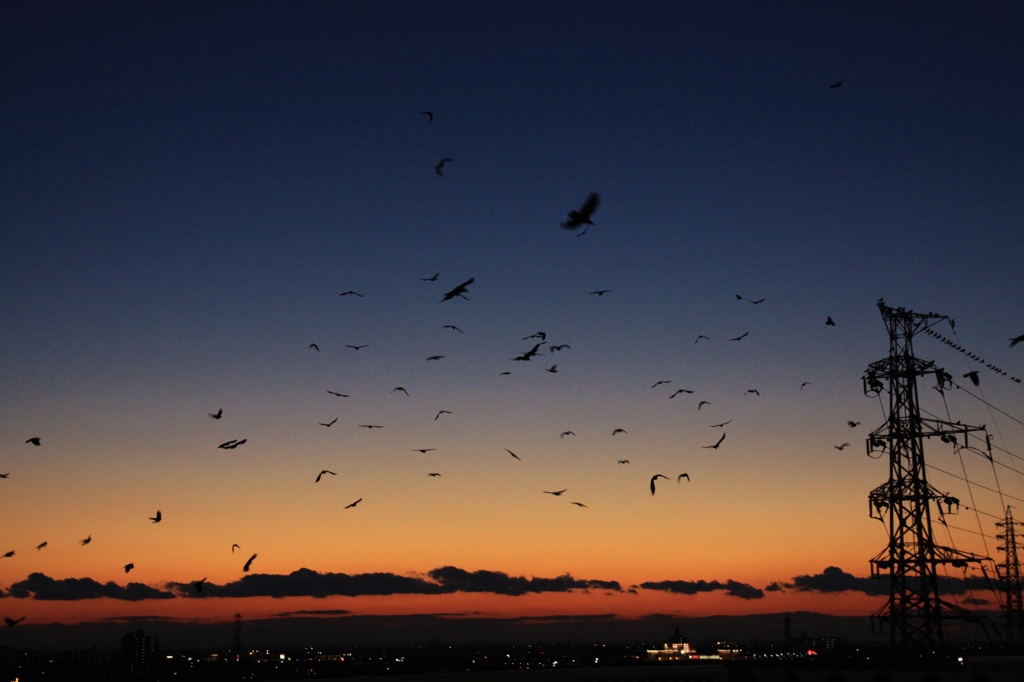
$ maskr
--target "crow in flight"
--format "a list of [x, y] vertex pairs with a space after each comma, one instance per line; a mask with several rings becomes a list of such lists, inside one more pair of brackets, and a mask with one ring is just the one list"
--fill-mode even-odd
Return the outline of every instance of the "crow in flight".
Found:
[[358, 297], [364, 297], [363, 295], [355, 291], [351, 290], [345, 292], [343, 292], [338, 295], [344, 297], [350, 295], [354, 295]]
[[521, 461], [519, 457], [514, 453], [506, 448], [505, 450], [514, 458]]
[[860, 425], [861, 422], [857, 421], [848, 421], [847, 423], [850, 428], [854, 428], [859, 425]]
[[435, 417], [435, 422], [441, 415], [442, 414], [452, 414], [452, 412], [447, 410], [439, 410]]
[[329, 428], [330, 427], [335, 423], [337, 422], [338, 418], [336, 417], [335, 419], [330, 422], [326, 423], [318, 423], [321, 425]]
[[700, 342], [698, 341], [702, 339], [709, 340], [711, 338], [704, 335], [699, 335], [696, 340], [695, 343], [695, 344]]
[[4, 620], [6, 624], [6, 627], [12, 627], [25, 620], [25, 616], [17, 619], [12, 619], [9, 617], [5, 617]]
[[353, 508], [361, 502], [363, 498], [360, 498], [355, 501], [344, 507], [344, 509]]
[[754, 389], [747, 389], [749, 390], [745, 391], [744, 395], [751, 394], [751, 393], [756, 395], [759, 397], [760, 395], [758, 390]]
[[383, 428], [383, 425], [361, 424], [357, 425], [362, 428], [373, 429], [378, 429]]
[[620, 464], [629, 464], [631, 460], [627, 459], [623, 459], [621, 460], [617, 460], [617, 463]]
[[79, 541], [82, 546], [84, 546], [88, 544], [92, 541], [91, 534], [86, 538]]
[[659, 380], [649, 388], [653, 388], [652, 389], [660, 385], [664, 384], [671, 383], [671, 380]]
[[837, 82], [830, 85], [830, 89], [835, 89], [841, 87], [844, 81], [841, 80]]
[[583, 225], [593, 225], [591, 218], [592, 215], [599, 205], [600, 199], [598, 193], [591, 193], [578, 211], [574, 210], [570, 211], [566, 221], [561, 224], [561, 228], [569, 230], [574, 230]]
[[539, 338], [542, 342], [546, 340], [546, 332], [541, 331], [523, 338], [520, 340], [527, 340], [535, 338]]
[[45, 541], [35, 547], [37, 548], [35, 549], [40, 550], [48, 546], [48, 543], [49, 542]]
[[425, 115], [429, 117], [429, 121], [433, 123], [433, 116], [434, 116], [433, 112], [429, 111], [424, 111], [419, 113], [421, 113], [421, 115]]
[[40, 437], [33, 437], [25, 441], [26, 444], [31, 444], [35, 446], [39, 446], [41, 445], [41, 441]]
[[436, 174], [443, 177], [442, 169], [445, 164], [454, 160], [449, 157], [445, 157], [439, 161], [439, 163], [435, 166], [435, 170]]
[[460, 297], [469, 300], [464, 294], [468, 291], [468, 286], [475, 282], [475, 277], [472, 277], [461, 284], [444, 294], [441, 302], [450, 300], [456, 297]]
[[337, 397], [350, 397], [349, 395], [336, 392], [335, 391], [327, 390], [326, 392]]
[[658, 478], [663, 478], [669, 481], [668, 477], [660, 474], [657, 474], [650, 479], [650, 488], [652, 497], [656, 493], [655, 482]]
[[346, 344], [346, 347], [350, 348], [357, 351], [363, 348], [368, 347], [368, 344], [358, 345], [352, 345]]
[[10, 476], [9, 472], [8, 473], [0, 474], [0, 479], [6, 479]]
[[499, 373], [499, 376], [509, 375], [512, 373], [509, 371], [506, 371]]
[[538, 355], [543, 355], [538, 352], [541, 345], [547, 342], [542, 341], [529, 350], [516, 357], [511, 360], [516, 361], [530, 361], [531, 358]]
[[413, 449], [412, 451], [420, 452], [421, 454], [425, 454], [428, 452], [433, 451], [436, 449], [434, 448], [425, 448], [421, 449]]
[[440, 477], [441, 475], [440, 473], [434, 472], [430, 472], [432, 473], [428, 473], [428, 477]]
[[812, 385], [811, 382], [806, 382], [805, 380], [800, 386], [800, 390], [802, 391], [804, 387], [808, 385]]
[[709, 401], [703, 400], [699, 402], [698, 407], [698, 412], [704, 404], [711, 404]]
[[240, 549], [240, 545], [236, 544], [233, 544], [231, 548], [233, 554], [236, 548]]
[[589, 291], [590, 295], [595, 295], [599, 296], [599, 297], [604, 295], [607, 293], [611, 293], [611, 290], [596, 290], [590, 292]]
[[309, 343], [309, 348], [311, 348], [317, 351], [318, 352], [320, 352], [320, 350], [317, 344], [315, 343], [311, 343], [310, 345]]
[[677, 478], [677, 483], [678, 483], [684, 478], [686, 478], [688, 482], [690, 482], [690, 478], [688, 474], [686, 473], [681, 473]]
[[248, 572], [250, 568], [252, 563], [258, 555], [254, 553], [246, 562], [243, 567], [243, 572]]
[[702, 446], [702, 448], [707, 449], [718, 449], [721, 444], [724, 440], [726, 436], [724, 431], [719, 440], [715, 444], [707, 446]]
[[316, 484], [320, 482], [323, 475], [325, 474], [334, 475], [338, 475], [334, 472], [329, 470], [322, 470], [317, 476], [315, 480]]
[[574, 502], [576, 501], [570, 503], [576, 506], [578, 506], [582, 508], [588, 508], [587, 505], [584, 504], [580, 502]]
[[832, 320], [831, 316], [828, 316], [826, 322], [826, 326], [835, 326], [835, 322]]
[[451, 329], [460, 333], [465, 333], [460, 328], [454, 325], [443, 325], [443, 328]]
[[547, 371], [551, 373], [557, 373], [557, 363], [546, 370]]
[[215, 413], [208, 413], [209, 417], [213, 419], [218, 420], [222, 418], [223, 414], [223, 409], [221, 408]]
[[745, 332], [745, 333], [737, 337], [729, 339], [731, 341], [739, 341], [746, 337], [749, 333], [750, 332]]
[[963, 375], [964, 378], [969, 378], [974, 386], [979, 386], [980, 382], [979, 378], [978, 371], [972, 371]]
[[407, 390], [403, 387], [401, 386], [397, 386], [391, 390], [390, 393], [394, 393], [395, 392], [400, 391], [407, 395], [408, 396], [409, 394]]
[[844, 442], [842, 445], [838, 446], [834, 446], [836, 450], [842, 451], [846, 446], [847, 448], [850, 444], [848, 442]]
[[737, 300], [746, 300], [751, 303], [755, 305], [759, 304], [765, 300], [764, 298], [758, 300], [746, 299], [740, 295], [736, 294], [738, 295], [735, 295]]
[[565, 431], [560, 434], [560, 438], [564, 438], [566, 436], [570, 435], [574, 436], [576, 435], [574, 432], [570, 431]]
[[716, 428], [723, 427], [728, 424], [732, 422], [731, 418], [730, 420], [718, 424], [708, 426], [711, 428]]
[[223, 449], [234, 449], [243, 444], [248, 440], [246, 438], [241, 440], [230, 440], [217, 446], [218, 448]]
[[566, 493], [567, 489], [561, 489], [563, 490], [555, 491], [541, 491], [547, 494], [550, 494], [554, 496], [561, 496], [565, 491]]
[[149, 519], [153, 524], [158, 523], [162, 521], [162, 514], [160, 510], [157, 510], [155, 515], [154, 517], [150, 517]]
[[16, 552], [14, 551], [16, 550], [11, 550], [2, 555], [0, 558], [10, 558], [14, 556]]
[[553, 345], [549, 347], [550, 352], [555, 352], [559, 351], [563, 349], [571, 349], [571, 346], [564, 344], [558, 345]]
[[624, 429], [620, 428], [616, 428], [612, 433], [613, 436], [619, 433], [621, 433], [626, 434], [627, 433]]
[[687, 394], [691, 394], [695, 391], [684, 389], [677, 389], [673, 394], [669, 396], [669, 400], [673, 398], [681, 393]]
[[128, 563], [123, 567], [124, 571], [126, 574], [130, 572], [135, 567], [134, 563]]
[[444, 358], [446, 356], [440, 355], [433, 355], [435, 356], [430, 356], [425, 359], [428, 361], [437, 361]]
[[425, 278], [420, 278], [422, 282], [423, 281], [432, 282], [437, 281], [438, 278], [440, 273], [434, 273], [436, 274], [431, 277]]
[[1024, 341], [1024, 335], [1022, 335], [1009, 339], [1011, 348]]

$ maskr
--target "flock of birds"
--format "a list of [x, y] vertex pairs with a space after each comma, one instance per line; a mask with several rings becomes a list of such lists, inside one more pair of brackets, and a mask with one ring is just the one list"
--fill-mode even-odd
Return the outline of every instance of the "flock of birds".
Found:
[[[600, 195], [592, 191], [578, 209], [569, 210], [567, 217], [560, 225], [563, 230], [574, 232], [582, 228], [575, 236], [582, 237], [594, 223], [592, 218], [600, 205]], [[522, 338], [522, 341], [536, 340], [535, 344], [510, 359], [514, 362], [529, 362], [544, 355], [541, 350], [546, 350], [549, 355], [571, 349], [568, 344], [548, 344], [547, 333], [540, 331]], [[444, 293], [440, 299], [442, 303], [458, 298], [468, 300], [469, 287], [476, 281], [474, 277], [470, 277]], [[701, 447], [705, 449], [718, 450], [726, 439], [725, 427], [733, 421], [731, 419], [708, 426], [724, 430], [715, 442]], [[247, 443], [247, 438], [227, 440], [215, 447], [220, 449], [233, 450]], [[673, 480], [668, 476], [657, 472], [649, 479], [649, 489], [652, 496], [657, 492], [656, 482], [660, 479]], [[445, 156], [435, 166], [435, 173], [442, 178], [445, 165], [455, 160]], [[695, 394], [693, 389], [679, 388], [668, 395], [668, 399]], [[337, 472], [323, 468], [315, 477], [314, 483], [321, 483], [325, 476], [338, 476]], [[752, 299], [736, 294], [736, 301], [746, 301], [755, 306], [765, 303], [766, 298]], [[253, 553], [242, 566], [242, 572], [248, 573], [259, 554]], [[163, 513], [159, 509], [148, 519], [154, 525], [163, 522]], [[207, 578], [191, 582], [192, 589], [197, 593], [201, 593]], [[224, 408], [220, 408], [208, 414], [209, 418], [219, 421], [224, 418]], [[541, 490], [545, 494], [560, 498], [569, 488], [556, 490]], [[590, 296], [602, 297], [613, 292], [609, 289], [598, 289], [589, 292]], [[37, 447], [42, 447], [42, 437], [33, 436], [24, 442]], [[371, 430], [385, 428], [383, 424], [357, 424], [359, 428]], [[12, 627], [23, 621], [24, 617], [16, 619], [5, 617], [6, 626]], [[653, 389], [670, 384], [671, 380], [663, 379], [655, 382], [648, 388]], [[341, 297], [353, 296], [363, 298], [363, 294], [353, 290], [339, 293]], [[327, 389], [329, 395], [339, 398], [349, 398], [349, 394]], [[354, 345], [346, 344], [345, 347], [357, 352], [368, 347], [368, 344]], [[678, 484], [684, 479], [690, 482], [690, 474], [683, 472], [674, 477]], [[1024, 334], [1010, 339], [1010, 348], [1024, 341]], [[726, 339], [731, 342], [740, 342], [748, 336], [748, 332]], [[462, 334], [466, 333], [456, 325], [443, 325], [443, 328]], [[624, 428], [616, 428], [610, 432], [612, 436], [628, 435]], [[342, 508], [353, 509], [363, 501], [362, 496]], [[410, 394], [403, 386], [395, 386], [390, 393]], [[424, 454], [435, 451], [435, 448], [412, 448], [412, 451]], [[761, 396], [759, 389], [752, 388], [745, 391], [744, 395]], [[419, 280], [432, 283], [438, 281], [440, 273]], [[317, 423], [329, 429], [339, 420], [336, 416], [332, 421]], [[83, 548], [92, 542], [91, 534], [78, 542]], [[570, 501], [571, 505], [586, 509], [590, 509], [583, 501]], [[135, 564], [130, 562], [121, 567], [126, 574], [135, 568]], [[425, 359], [433, 362], [443, 360], [445, 355], [432, 355]], [[521, 457], [506, 447], [505, 452], [517, 461], [522, 461]], [[977, 371], [964, 375], [978, 385]], [[698, 411], [711, 403], [707, 400], [699, 400], [696, 407]], [[832, 317], [828, 315], [824, 325], [831, 327], [837, 326]], [[436, 413], [434, 420], [453, 412], [442, 409]], [[576, 436], [572, 430], [560, 432], [560, 438]], [[712, 339], [702, 334], [697, 336], [694, 344]], [[849, 441], [833, 447], [840, 452], [850, 445]], [[309, 343], [309, 349], [319, 353], [321, 349], [317, 343]], [[16, 550], [8, 550], [0, 558], [15, 557]], [[848, 428], [856, 428], [861, 422], [851, 420], [847, 422]], [[630, 459], [617, 459], [617, 465], [630, 465]], [[546, 371], [557, 374], [559, 365], [553, 364]], [[45, 549], [49, 543], [44, 541], [34, 548], [38, 551]], [[432, 122], [434, 118], [433, 112], [424, 110], [423, 114]], [[433, 471], [426, 474], [432, 478], [442, 477], [440, 472]], [[799, 387], [800, 392], [812, 383], [805, 380]], [[241, 547], [234, 543], [230, 548], [232, 554]], [[10, 472], [0, 474], [0, 479], [9, 479]], [[844, 82], [840, 81], [830, 86], [834, 90]], [[500, 375], [509, 375], [512, 371], [502, 371]]]

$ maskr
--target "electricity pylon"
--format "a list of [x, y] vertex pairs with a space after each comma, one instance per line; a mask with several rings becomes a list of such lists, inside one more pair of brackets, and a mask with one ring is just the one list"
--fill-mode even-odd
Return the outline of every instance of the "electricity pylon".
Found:
[[1006, 507], [1005, 521], [997, 522], [995, 526], [1004, 528], [1003, 532], [996, 535], [997, 539], [1003, 540], [1004, 544], [996, 548], [1004, 552], [1005, 558], [1002, 566], [997, 565], [996, 569], [1004, 590], [1005, 602], [1005, 643], [1012, 648], [1024, 648], [1024, 596], [1022, 596], [1022, 581], [1016, 543], [1016, 525], [1024, 527], [1024, 523], [1014, 520], [1009, 506]]
[[985, 429], [940, 420], [921, 418], [918, 398], [918, 377], [934, 374], [941, 391], [952, 377], [932, 362], [920, 360], [913, 355], [913, 336], [948, 318], [931, 313], [920, 314], [900, 308], [890, 308], [880, 299], [878, 306], [890, 337], [890, 356], [870, 364], [863, 378], [865, 394], [873, 398], [887, 391], [889, 403], [886, 422], [871, 433], [867, 440], [867, 454], [888, 452], [889, 456], [889, 480], [869, 493], [869, 514], [886, 524], [889, 537], [888, 546], [870, 561], [872, 577], [880, 579], [887, 574], [890, 588], [888, 601], [872, 617], [873, 630], [884, 635], [888, 628], [892, 650], [897, 655], [929, 653], [944, 649], [943, 620], [953, 618], [978, 620], [974, 614], [942, 599], [939, 593], [937, 566], [944, 563], [963, 569], [987, 558], [935, 544], [932, 531], [932, 505], [946, 505], [948, 513], [959, 507], [959, 500], [932, 487], [927, 481], [923, 445], [924, 438], [940, 437], [943, 441], [967, 445], [968, 433]]

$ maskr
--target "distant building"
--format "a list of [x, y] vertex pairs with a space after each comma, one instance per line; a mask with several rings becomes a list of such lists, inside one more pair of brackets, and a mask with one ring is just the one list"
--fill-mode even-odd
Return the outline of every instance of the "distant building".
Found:
[[148, 670], [153, 651], [151, 639], [145, 635], [143, 629], [126, 634], [122, 639], [122, 660], [127, 664], [129, 675], [140, 675]]
[[647, 649], [648, 660], [653, 661], [676, 661], [689, 660], [693, 652], [685, 637], [681, 635], [680, 630], [676, 628], [673, 636], [671, 636], [661, 649]]

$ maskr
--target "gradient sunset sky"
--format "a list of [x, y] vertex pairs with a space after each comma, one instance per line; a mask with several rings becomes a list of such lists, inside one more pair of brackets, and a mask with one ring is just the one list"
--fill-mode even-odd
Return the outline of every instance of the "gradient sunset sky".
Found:
[[[886, 461], [865, 456], [865, 436], [885, 418], [878, 400], [863, 396], [860, 376], [889, 346], [876, 301], [955, 318], [935, 330], [1016, 377], [1024, 375], [1024, 345], [1008, 346], [1024, 329], [1024, 51], [1024, 7], [1016, 3], [506, 2], [21, 3], [0, 6], [0, 474], [0, 555], [0, 615], [42, 624], [145, 614], [211, 620], [303, 610], [404, 613], [695, 615], [810, 611], [867, 615], [883, 603], [884, 583], [868, 582], [868, 561], [886, 545], [885, 528], [868, 514], [867, 494], [888, 476]], [[970, 506], [935, 532], [940, 542], [997, 558], [994, 520], [1024, 492], [1024, 387], [923, 335], [915, 348], [1001, 412], [960, 390], [920, 390], [929, 413], [990, 428], [997, 462], [929, 443], [930, 482]], [[602, 200], [585, 235], [558, 226], [593, 191]], [[541, 358], [511, 361], [538, 341], [546, 333]], [[467, 300], [441, 296], [471, 277]], [[959, 591], [959, 597], [997, 605], [992, 593]], [[977, 368], [981, 386], [960, 377]]]

